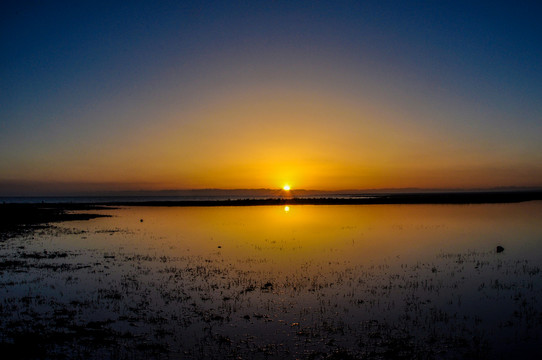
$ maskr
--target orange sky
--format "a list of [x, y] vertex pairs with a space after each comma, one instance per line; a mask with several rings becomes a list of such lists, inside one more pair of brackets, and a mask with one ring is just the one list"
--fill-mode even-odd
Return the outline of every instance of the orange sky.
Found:
[[314, 91], [292, 92], [285, 89], [272, 94], [268, 89], [252, 89], [243, 93], [231, 94], [206, 103], [205, 107], [188, 111], [170, 111], [119, 138], [106, 136], [96, 139], [97, 144], [72, 144], [68, 152], [65, 145], [54, 152], [54, 161], [37, 161], [24, 170], [24, 175], [35, 181], [49, 181], [83, 183], [124, 183], [126, 189], [246, 188], [279, 188], [287, 183], [294, 188], [330, 190], [415, 187], [424, 188], [452, 188], [489, 187], [513, 184], [527, 186], [536, 185], [542, 174], [541, 167], [523, 166], [506, 144], [499, 144], [497, 139], [482, 140], [462, 128], [448, 129], [442, 125], [425, 126], [416, 122], [412, 114], [404, 113], [377, 103], [369, 103]]

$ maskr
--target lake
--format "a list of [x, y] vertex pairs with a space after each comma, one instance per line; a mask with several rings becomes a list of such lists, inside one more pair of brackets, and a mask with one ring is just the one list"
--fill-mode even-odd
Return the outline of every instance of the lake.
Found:
[[0, 242], [0, 332], [2, 350], [17, 352], [23, 357], [34, 358], [277, 358], [367, 358], [539, 358], [542, 327], [542, 200], [511, 204], [453, 205], [322, 205], [218, 207], [122, 207], [96, 211], [112, 217], [58, 223], [29, 235]]

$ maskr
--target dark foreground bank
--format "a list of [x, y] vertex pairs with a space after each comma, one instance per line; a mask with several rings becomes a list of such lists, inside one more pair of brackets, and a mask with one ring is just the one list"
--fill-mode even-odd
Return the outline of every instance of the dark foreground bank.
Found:
[[107, 215], [88, 213], [86, 212], [82, 213], [76, 211], [89, 210], [100, 210], [105, 208], [101, 206], [82, 204], [0, 204], [0, 241], [29, 231], [53, 222], [80, 220], [88, 220], [100, 217], [107, 217]]

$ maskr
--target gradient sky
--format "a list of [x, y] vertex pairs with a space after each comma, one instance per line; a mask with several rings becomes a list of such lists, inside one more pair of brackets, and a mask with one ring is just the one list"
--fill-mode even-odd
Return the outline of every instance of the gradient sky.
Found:
[[503, 186], [542, 186], [542, 5], [537, 1], [306, 1], [221, 1], [101, 2], [1, 2], [0, 11], [0, 196], [106, 190], [214, 188], [279, 188], [288, 183], [294, 188], [317, 189], [418, 188], [471, 188]]

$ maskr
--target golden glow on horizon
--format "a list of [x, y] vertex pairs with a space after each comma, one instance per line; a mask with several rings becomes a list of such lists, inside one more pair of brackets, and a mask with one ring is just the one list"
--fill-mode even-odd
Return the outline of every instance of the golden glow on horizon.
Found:
[[[244, 92], [208, 100], [205, 107], [160, 113], [158, 124], [144, 126], [121, 137], [109, 137], [102, 146], [95, 149], [87, 144], [79, 151], [71, 151], [64, 145], [53, 148], [48, 156], [56, 161], [31, 162], [10, 171], [12, 179], [26, 179], [30, 181], [44, 181], [50, 190], [63, 189], [93, 191], [191, 189], [270, 189], [282, 186], [283, 196], [290, 196], [291, 188], [326, 190], [399, 188], [480, 188], [512, 184], [520, 186], [537, 186], [542, 175], [542, 167], [517, 164], [509, 148], [491, 146], [490, 142], [455, 143], [449, 140], [454, 134], [447, 131], [438, 132], [415, 122], [408, 114], [398, 113], [384, 103], [369, 103], [338, 96], [332, 93], [319, 94], [309, 91], [288, 91], [283, 88], [265, 91], [252, 88]], [[494, 159], [499, 159], [500, 167], [492, 166]], [[81, 157], [83, 153], [93, 156]]]
[[284, 209], [285, 212], [289, 212], [290, 211], [290, 207], [289, 206], [285, 206]]

